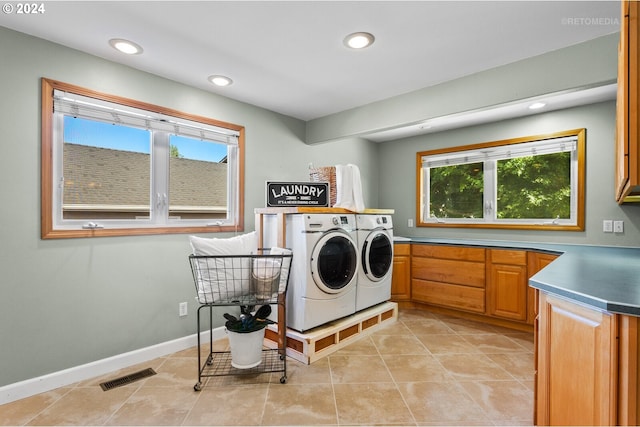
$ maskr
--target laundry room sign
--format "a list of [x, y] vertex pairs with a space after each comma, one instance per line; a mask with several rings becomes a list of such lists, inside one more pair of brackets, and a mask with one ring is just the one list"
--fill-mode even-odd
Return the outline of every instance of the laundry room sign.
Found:
[[294, 207], [298, 206], [321, 207], [328, 207], [329, 195], [329, 184], [325, 182], [267, 182], [267, 207]]

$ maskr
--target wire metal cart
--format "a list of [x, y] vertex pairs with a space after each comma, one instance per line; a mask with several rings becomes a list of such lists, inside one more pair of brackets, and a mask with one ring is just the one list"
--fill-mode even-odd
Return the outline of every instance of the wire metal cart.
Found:
[[[197, 312], [198, 381], [194, 386], [195, 391], [201, 390], [203, 377], [234, 375], [253, 375], [271, 372], [283, 372], [280, 383], [285, 383], [287, 378], [286, 369], [286, 294], [292, 257], [291, 251], [260, 249], [258, 255], [190, 255], [189, 260], [196, 289], [199, 306]], [[273, 349], [263, 348], [261, 361], [257, 366], [246, 369], [239, 369], [232, 366], [230, 351], [213, 351], [213, 308], [223, 306], [239, 306], [242, 313], [251, 313], [257, 306], [277, 304], [278, 348]], [[209, 352], [203, 364], [201, 348], [201, 315], [208, 310], [209, 321]]]

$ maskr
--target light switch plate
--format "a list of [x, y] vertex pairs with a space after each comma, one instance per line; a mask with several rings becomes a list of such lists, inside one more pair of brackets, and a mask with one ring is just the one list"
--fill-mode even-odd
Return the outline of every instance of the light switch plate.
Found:
[[614, 232], [613, 231], [613, 221], [611, 220], [603, 220], [603, 232], [608, 233]]
[[188, 307], [187, 302], [183, 302], [179, 303], [179, 316], [182, 317], [187, 316], [188, 312]]
[[613, 222], [613, 231], [616, 233], [623, 233], [624, 231], [624, 221], [620, 220], [617, 220]]

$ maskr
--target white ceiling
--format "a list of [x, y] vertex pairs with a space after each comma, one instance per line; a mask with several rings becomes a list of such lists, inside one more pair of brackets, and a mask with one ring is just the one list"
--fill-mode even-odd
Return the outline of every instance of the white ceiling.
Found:
[[[304, 120], [309, 120], [374, 102], [619, 31], [619, 2], [613, 1], [279, 1], [46, 1], [44, 14], [30, 16], [0, 13], [0, 25], [205, 90]], [[377, 37], [374, 45], [362, 52], [344, 48], [343, 37], [355, 31], [369, 31]], [[125, 56], [108, 45], [110, 38], [126, 38], [144, 47], [143, 55]], [[206, 79], [211, 74], [224, 74], [234, 79], [233, 85], [223, 88], [213, 87]]]

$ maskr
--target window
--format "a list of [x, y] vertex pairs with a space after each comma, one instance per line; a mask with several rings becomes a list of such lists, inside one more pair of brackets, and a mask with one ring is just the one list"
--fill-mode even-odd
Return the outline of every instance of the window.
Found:
[[42, 238], [51, 238], [232, 231], [243, 230], [243, 127], [119, 97], [99, 93], [64, 83], [42, 79]]
[[446, 227], [512, 228], [567, 230], [584, 230], [584, 186], [585, 128], [551, 134], [446, 149], [427, 151], [417, 153], [418, 209], [419, 226]]

